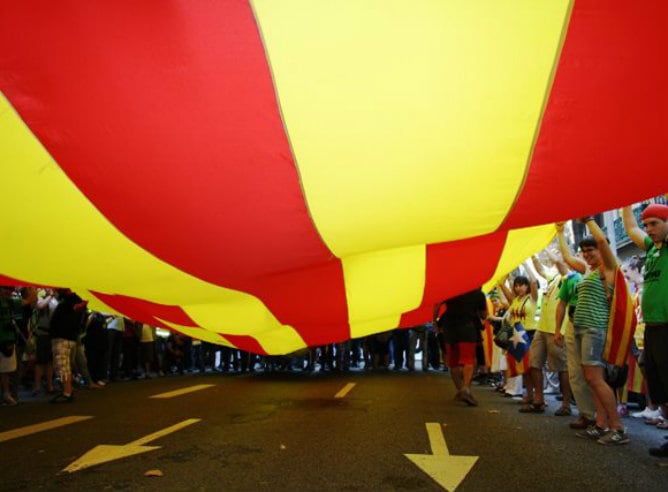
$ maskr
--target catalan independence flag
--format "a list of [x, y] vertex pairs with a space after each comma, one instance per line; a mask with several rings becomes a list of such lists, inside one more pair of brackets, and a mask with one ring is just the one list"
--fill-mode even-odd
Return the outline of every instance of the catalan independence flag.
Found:
[[[482, 343], [485, 357], [484, 364], [485, 367], [492, 367], [494, 345], [493, 340], [494, 336], [493, 332], [493, 328], [491, 324], [488, 320], [484, 320], [484, 329], [482, 332]], [[487, 311], [490, 315], [494, 313], [494, 309], [492, 301], [488, 298], [486, 300], [487, 307]]]
[[[0, 279], [3, 283], [67, 286], [89, 301], [91, 309], [118, 314], [209, 342], [257, 353], [283, 354], [431, 321], [434, 304], [482, 285], [486, 292], [518, 264], [551, 242], [555, 222], [614, 208], [665, 192], [668, 168], [658, 156], [668, 154], [668, 123], [661, 109], [668, 106], [665, 29], [668, 2], [612, 0], [475, 1], [244, 0], [144, 2], [3, 0], [0, 5], [0, 195], [5, 203], [21, 203], [21, 213], [0, 213]], [[584, 180], [600, 185], [586, 193], [554, 186], [553, 176], [577, 173]], [[645, 170], [626, 182], [601, 168], [626, 169], [630, 161]]]
[[513, 377], [521, 375], [527, 373], [530, 367], [529, 360], [529, 352], [528, 349], [525, 355], [519, 362], [510, 353], [506, 353], [506, 357], [508, 369], [507, 377]]
[[604, 360], [613, 365], [621, 366], [626, 365], [637, 323], [637, 318], [635, 312], [633, 299], [629, 292], [626, 282], [620, 267], [617, 266], [615, 274], [615, 285], [612, 299], [610, 316], [604, 350], [602, 356]]

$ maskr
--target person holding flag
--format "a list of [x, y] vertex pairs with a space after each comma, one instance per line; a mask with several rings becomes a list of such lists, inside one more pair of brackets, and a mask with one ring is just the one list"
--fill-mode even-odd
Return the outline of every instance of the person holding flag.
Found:
[[[564, 261], [546, 248], [545, 252], [551, 263], [557, 267], [557, 274], [551, 276], [536, 255], [532, 256], [533, 265], [539, 275], [547, 280], [548, 284], [542, 298], [539, 323], [530, 348], [530, 358], [531, 374], [535, 390], [534, 400], [539, 402], [544, 401], [543, 382], [543, 368], [547, 361], [549, 370], [557, 372], [559, 380], [562, 399], [561, 407], [555, 412], [555, 416], [571, 416], [570, 402], [571, 394], [565, 348], [560, 344], [554, 342], [556, 328], [555, 324], [557, 307], [559, 303], [558, 295], [562, 284], [562, 280], [567, 277], [568, 269]], [[560, 328], [565, 330], [564, 320]]]
[[590, 269], [576, 288], [577, 305], [574, 316], [574, 328], [576, 349], [582, 365], [585, 379], [593, 393], [596, 407], [596, 423], [585, 430], [577, 433], [578, 437], [597, 440], [598, 444], [611, 445], [619, 445], [628, 443], [629, 439], [618, 412], [614, 393], [611, 387], [605, 382], [604, 371], [606, 364], [603, 355], [606, 345], [606, 336], [611, 318], [611, 306], [615, 305], [615, 295], [625, 289], [628, 298], [628, 290], [622, 275], [617, 275], [619, 269], [615, 255], [609, 245], [606, 236], [591, 216], [581, 219], [587, 226], [592, 235], [582, 239], [579, 244], [583, 256]]
[[[565, 346], [570, 387], [575, 400], [579, 416], [575, 421], [569, 423], [570, 428], [578, 430], [586, 429], [595, 423], [595, 413], [596, 409], [593, 394], [585, 379], [579, 353], [576, 348], [573, 319], [577, 304], [577, 299], [575, 294], [577, 284], [582, 280], [582, 274], [586, 273], [587, 266], [583, 259], [575, 255], [567, 245], [564, 233], [564, 222], [555, 223], [556, 228], [559, 250], [564, 261], [572, 270], [563, 280], [558, 295], [559, 302], [556, 308], [555, 319], [555, 334], [554, 338], [555, 344]], [[561, 332], [566, 318], [565, 329]]]
[[529, 350], [537, 325], [535, 317], [539, 285], [536, 278], [527, 262], [523, 265], [527, 275], [519, 275], [514, 278], [512, 284], [512, 292], [506, 285], [504, 281], [498, 284], [505, 296], [510, 302], [508, 313], [508, 321], [513, 328], [512, 346], [508, 349], [507, 358], [511, 374], [521, 375], [526, 392], [522, 402], [522, 406], [519, 411], [523, 413], [539, 413], [544, 411], [546, 405], [544, 401], [535, 401], [534, 387], [529, 364]]
[[[629, 237], [637, 246], [646, 251], [645, 269], [641, 307], [645, 324], [644, 343], [645, 356], [644, 365], [648, 390], [652, 401], [662, 407], [664, 417], [668, 417], [668, 206], [655, 203], [646, 207], [641, 216], [644, 232], [639, 226], [630, 206], [622, 209], [622, 216], [625, 229]], [[668, 457], [668, 441], [661, 446], [650, 448], [650, 455], [661, 457]]]

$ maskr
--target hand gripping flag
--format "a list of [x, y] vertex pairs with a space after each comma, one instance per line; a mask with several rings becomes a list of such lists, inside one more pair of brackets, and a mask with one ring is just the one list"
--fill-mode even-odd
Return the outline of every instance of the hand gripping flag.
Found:
[[611, 308], [609, 321], [604, 349], [602, 356], [604, 360], [610, 364], [618, 366], [623, 366], [627, 364], [628, 357], [631, 345], [637, 324], [637, 319], [634, 307], [633, 299], [629, 292], [625, 279], [620, 267], [618, 265], [615, 272], [615, 284], [611, 304]]

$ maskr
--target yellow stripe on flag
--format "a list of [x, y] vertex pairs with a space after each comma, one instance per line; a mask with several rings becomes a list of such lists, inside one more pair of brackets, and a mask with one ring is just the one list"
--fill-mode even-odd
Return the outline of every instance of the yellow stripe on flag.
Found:
[[488, 282], [484, 284], [483, 291], [488, 292], [496, 286], [496, 282], [501, 279], [525, 260], [548, 245], [555, 235], [555, 228], [553, 224], [538, 226], [514, 230], [509, 231], [503, 251], [494, 274]]
[[[356, 338], [399, 326], [401, 313], [413, 310], [419, 306], [422, 300], [425, 280], [426, 264], [426, 246], [409, 247], [350, 256], [342, 260], [349, 314], [351, 337]], [[387, 315], [395, 312], [395, 316]]]
[[568, 0], [499, 2], [495, 0], [463, 1], [348, 0], [329, 2], [306, 0], [252, 0], [270, 63], [286, 128], [296, 159], [310, 211], [323, 240], [338, 257], [380, 249], [441, 242], [490, 233], [499, 227], [512, 205], [523, 180], [564, 27], [570, 12]]
[[[158, 259], [135, 244], [114, 227], [73, 184], [21, 120], [4, 96], [0, 95], [0, 161], [4, 167], [0, 184], [0, 193], [5, 203], [18, 204], [21, 213], [0, 213], [0, 230], [4, 231], [0, 245], [0, 272], [5, 275], [37, 284], [76, 287], [83, 296], [83, 288], [111, 294], [117, 293], [167, 305], [179, 305], [201, 326], [215, 332], [251, 335], [270, 353], [285, 353], [304, 347], [304, 341], [292, 327], [281, 325], [260, 300], [246, 293], [218, 287], [187, 274]], [[103, 307], [103, 303], [93, 299], [92, 305]]]

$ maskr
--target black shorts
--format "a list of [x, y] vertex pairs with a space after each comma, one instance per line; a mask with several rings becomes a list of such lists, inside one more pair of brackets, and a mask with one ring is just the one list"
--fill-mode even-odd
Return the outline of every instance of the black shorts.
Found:
[[35, 363], [38, 365], [47, 365], [52, 363], [53, 361], [52, 347], [51, 340], [49, 335], [38, 335], [36, 339], [36, 352], [35, 354], [36, 358]]
[[480, 335], [478, 327], [473, 322], [468, 324], [460, 325], [446, 325], [444, 328], [444, 339], [446, 344], [469, 343], [475, 343], [479, 341]]
[[147, 363], [154, 364], [154, 354], [155, 350], [154, 346], [154, 342], [141, 342], [141, 353], [142, 359], [141, 359], [143, 363]]
[[646, 325], [644, 336], [644, 365], [647, 385], [651, 399], [656, 404], [668, 404], [668, 324], [664, 325]]

